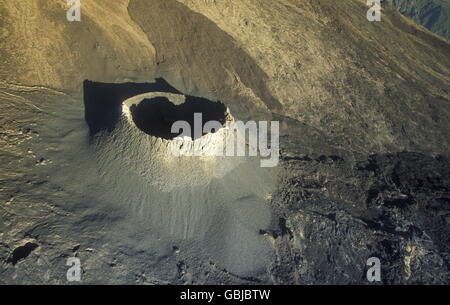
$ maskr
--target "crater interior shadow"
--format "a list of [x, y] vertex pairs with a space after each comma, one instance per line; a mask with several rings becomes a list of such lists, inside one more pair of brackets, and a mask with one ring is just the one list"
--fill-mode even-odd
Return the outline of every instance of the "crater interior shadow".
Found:
[[[182, 120], [188, 122], [191, 127], [191, 138], [195, 139], [199, 137], [194, 135], [194, 113], [202, 113], [202, 119], [201, 125], [202, 131], [202, 136], [207, 134], [203, 132], [203, 124], [214, 119], [223, 125], [226, 121], [227, 109], [223, 103], [219, 102], [214, 102], [207, 99], [191, 96], [187, 96], [185, 102], [179, 105], [174, 104], [166, 97], [161, 96], [149, 99], [145, 99], [137, 105], [132, 105], [130, 108], [133, 120], [137, 127], [144, 132], [150, 135], [170, 140], [180, 135], [180, 133], [171, 133], [171, 126], [177, 121]], [[218, 130], [212, 130], [213, 133]]]

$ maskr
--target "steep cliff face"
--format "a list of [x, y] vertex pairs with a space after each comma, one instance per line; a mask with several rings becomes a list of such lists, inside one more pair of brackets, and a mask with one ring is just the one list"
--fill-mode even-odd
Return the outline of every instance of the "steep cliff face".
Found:
[[412, 1], [404, 0], [388, 0], [389, 3], [395, 7], [402, 13], [410, 17], [419, 24], [436, 33], [450, 40], [450, 2], [446, 0], [416, 0]]

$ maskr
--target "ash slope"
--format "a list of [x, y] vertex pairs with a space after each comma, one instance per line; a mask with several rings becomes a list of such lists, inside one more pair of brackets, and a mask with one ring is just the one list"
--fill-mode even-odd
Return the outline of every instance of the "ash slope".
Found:
[[[1, 248], [1, 280], [3, 284], [66, 283], [66, 257], [76, 256], [81, 259], [83, 267], [83, 283], [139, 283], [143, 284], [192, 283], [249, 283], [254, 281], [269, 282], [266, 268], [271, 256], [270, 243], [258, 230], [274, 228], [266, 195], [274, 191], [276, 173], [260, 168], [259, 160], [243, 158], [176, 158], [169, 152], [168, 141], [150, 136], [137, 128], [132, 119], [123, 114], [113, 130], [98, 132], [92, 139], [84, 117], [83, 103], [64, 94], [50, 90], [22, 87], [17, 91], [2, 87], [2, 98], [5, 102], [6, 123], [10, 127], [2, 138], [4, 150], [1, 155], [6, 171], [2, 171]], [[18, 100], [28, 102], [20, 114], [16, 112]], [[27, 128], [18, 127], [26, 121]], [[65, 108], [58, 107], [63, 101]], [[39, 108], [31, 106], [38, 102]], [[27, 255], [16, 255], [23, 252]]]
[[[384, 265], [384, 283], [448, 283], [448, 160], [437, 154], [448, 152], [450, 46], [447, 41], [428, 32], [394, 10], [386, 7], [382, 23], [367, 23], [365, 0], [299, 0], [262, 1], [126, 0], [103, 5], [97, 1], [83, 1], [82, 23], [67, 23], [63, 4], [41, 0], [23, 2], [9, 0], [1, 3], [1, 115], [0, 279], [1, 283], [65, 283], [65, 258], [76, 255], [83, 261], [83, 283], [284, 283], [365, 283], [365, 261], [368, 256], [380, 256]], [[162, 76], [183, 93], [223, 101], [237, 119], [278, 119], [283, 128], [281, 179], [270, 195], [258, 189], [258, 172], [251, 164], [226, 179], [212, 179], [216, 188], [193, 193], [188, 201], [172, 198], [153, 182], [151, 190], [166, 199], [168, 204], [157, 208], [173, 218], [151, 216], [138, 199], [149, 196], [145, 173], [156, 174], [166, 186], [175, 170], [154, 172], [141, 162], [142, 150], [116, 151], [114, 146], [147, 141], [123, 122], [111, 133], [89, 143], [89, 131], [83, 117], [82, 83], [86, 79], [105, 82], [150, 82]], [[246, 223], [254, 213], [258, 224], [243, 232], [235, 222]], [[250, 191], [256, 194], [263, 209], [255, 209], [256, 203], [244, 195]], [[228, 206], [222, 202], [226, 197], [245, 200]], [[243, 190], [223, 187], [243, 180]], [[202, 223], [214, 223], [216, 230], [206, 233]], [[271, 187], [276, 175], [260, 175]], [[197, 178], [183, 170], [186, 185]], [[127, 187], [129, 171], [136, 169], [131, 185]], [[189, 210], [190, 214], [179, 213], [176, 205]], [[260, 251], [255, 265], [247, 264]], [[398, 154], [406, 149], [417, 153]], [[152, 165], [163, 166], [158, 158]], [[235, 253], [221, 257], [218, 253]], [[215, 171], [209, 166], [203, 172]]]

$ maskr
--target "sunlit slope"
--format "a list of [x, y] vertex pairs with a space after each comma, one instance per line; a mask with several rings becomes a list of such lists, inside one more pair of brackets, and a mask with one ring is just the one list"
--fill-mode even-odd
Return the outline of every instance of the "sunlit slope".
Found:
[[322, 151], [326, 153], [349, 152], [359, 154], [390, 151], [409, 150], [437, 153], [447, 151], [448, 139], [450, 63], [450, 47], [448, 42], [432, 34], [388, 6], [383, 9], [381, 22], [368, 22], [366, 18], [367, 6], [363, 0], [283, 0], [279, 1], [249, 0], [244, 1], [138, 0], [108, 2], [83, 0], [82, 21], [69, 23], [66, 18], [64, 3], [34, 0], [27, 3], [9, 0], [2, 5], [1, 76], [5, 81], [45, 86], [65, 90], [74, 90], [80, 94], [83, 79], [99, 81], [151, 81], [160, 76], [184, 93], [224, 101], [238, 119], [276, 119], [282, 121], [283, 133], [297, 138], [306, 151]]
[[69, 7], [65, 5], [65, 1], [45, 0], [15, 1], [2, 1], [0, 8], [1, 19], [0, 62], [2, 67], [0, 76], [2, 80], [33, 85], [41, 85], [66, 90], [81, 92], [83, 79], [115, 81], [146, 79], [154, 63], [155, 50], [136, 24], [132, 22], [127, 13], [127, 7], [128, 1], [82, 1], [81, 22], [69, 22], [66, 17], [66, 11]]

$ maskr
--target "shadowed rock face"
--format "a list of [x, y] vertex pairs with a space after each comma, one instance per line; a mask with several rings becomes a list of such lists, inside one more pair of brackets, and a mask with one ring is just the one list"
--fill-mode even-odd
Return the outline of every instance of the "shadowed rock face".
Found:
[[389, 0], [387, 1], [401, 12], [401, 13], [410, 17], [417, 23], [422, 25], [431, 31], [448, 39], [450, 39], [450, 3], [446, 0], [417, 0], [413, 1], [409, 0]]

